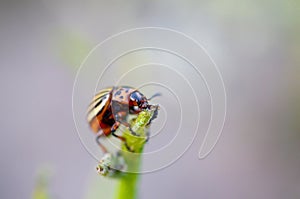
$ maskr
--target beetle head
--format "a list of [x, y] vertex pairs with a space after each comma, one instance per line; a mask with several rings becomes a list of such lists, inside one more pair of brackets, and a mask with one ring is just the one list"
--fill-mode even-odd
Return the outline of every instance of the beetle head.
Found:
[[130, 113], [137, 114], [144, 110], [148, 109], [149, 107], [148, 101], [146, 97], [141, 93], [139, 91], [135, 91], [133, 92], [132, 92], [129, 98], [129, 105]]

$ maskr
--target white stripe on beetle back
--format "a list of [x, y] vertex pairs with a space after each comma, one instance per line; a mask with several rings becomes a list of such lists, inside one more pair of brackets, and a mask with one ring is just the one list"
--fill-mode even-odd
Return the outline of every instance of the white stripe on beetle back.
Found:
[[[95, 117], [100, 114], [101, 110], [102, 111], [106, 104], [108, 100], [109, 99], [108, 94], [107, 94], [102, 97], [101, 97], [93, 103], [91, 105], [89, 109], [91, 109], [91, 110], [88, 114], [87, 118], [88, 122], [91, 122], [94, 118]], [[98, 105], [96, 107], [92, 107], [94, 106], [101, 101], [102, 99], [102, 102]]]

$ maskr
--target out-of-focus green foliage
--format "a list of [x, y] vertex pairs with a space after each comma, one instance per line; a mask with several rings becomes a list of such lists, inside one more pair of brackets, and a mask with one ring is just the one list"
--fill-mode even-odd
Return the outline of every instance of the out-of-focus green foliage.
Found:
[[49, 196], [48, 187], [48, 175], [46, 171], [44, 171], [40, 173], [39, 172], [37, 181], [32, 195], [32, 199], [50, 199], [51, 197]]
[[59, 46], [59, 50], [60, 48], [59, 54], [65, 63], [73, 68], [77, 69], [80, 65], [81, 63], [87, 55], [90, 50], [91, 50], [93, 46], [92, 46], [87, 38], [78, 34], [73, 33], [69, 33], [65, 32], [67, 33], [62, 33], [58, 38]]

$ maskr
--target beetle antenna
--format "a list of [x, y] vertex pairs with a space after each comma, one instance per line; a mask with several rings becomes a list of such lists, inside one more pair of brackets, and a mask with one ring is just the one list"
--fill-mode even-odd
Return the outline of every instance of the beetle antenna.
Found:
[[162, 94], [158, 92], [159, 93], [156, 93], [149, 98], [147, 99], [150, 100], [156, 97], [162, 96]]

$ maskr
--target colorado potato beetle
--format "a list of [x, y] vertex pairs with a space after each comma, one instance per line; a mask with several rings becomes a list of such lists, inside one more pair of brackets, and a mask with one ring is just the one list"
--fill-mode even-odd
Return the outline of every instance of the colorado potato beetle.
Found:
[[118, 129], [121, 124], [130, 129], [133, 135], [134, 133], [131, 129], [130, 125], [127, 120], [129, 114], [135, 115], [139, 114], [142, 110], [149, 110], [152, 108], [156, 108], [156, 112], [151, 121], [156, 118], [157, 113], [158, 105], [153, 105], [149, 104], [149, 100], [155, 97], [160, 95], [159, 93], [155, 94], [151, 98], [147, 99], [141, 92], [134, 88], [127, 86], [121, 86], [117, 87], [111, 87], [100, 90], [94, 97], [90, 104], [88, 108], [87, 115], [87, 119], [90, 126], [93, 131], [98, 134], [96, 138], [96, 141], [105, 154], [107, 150], [104, 145], [100, 141], [104, 134], [106, 136], [112, 135], [124, 142], [127, 147], [125, 138], [121, 136], [116, 134], [116, 130]]

